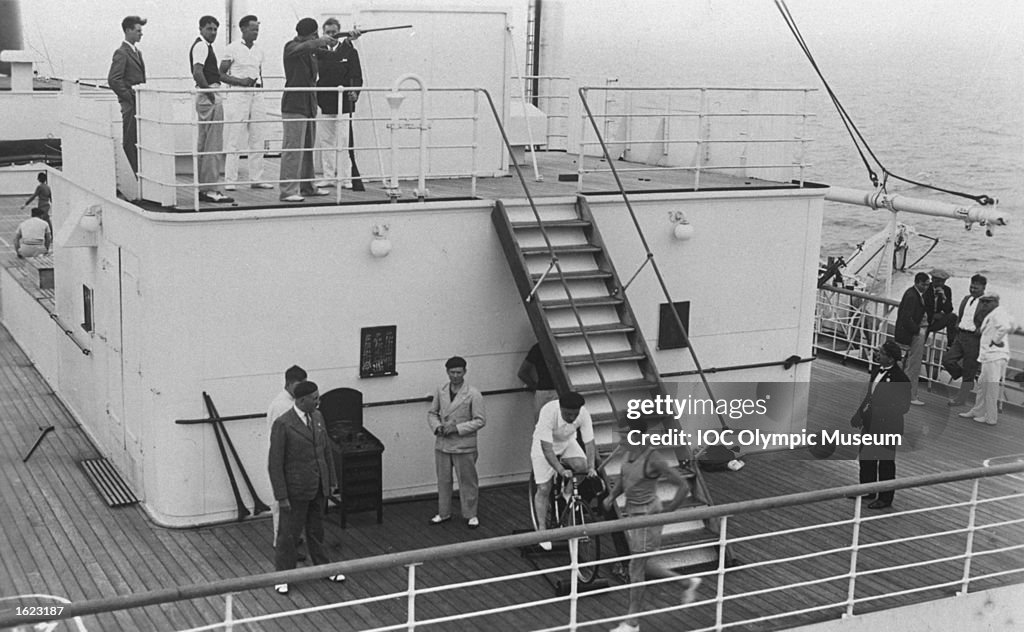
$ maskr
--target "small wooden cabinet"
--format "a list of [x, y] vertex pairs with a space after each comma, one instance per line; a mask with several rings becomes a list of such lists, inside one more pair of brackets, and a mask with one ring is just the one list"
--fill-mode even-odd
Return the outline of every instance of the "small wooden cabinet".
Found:
[[340, 526], [346, 527], [348, 513], [376, 511], [378, 525], [383, 521], [383, 509], [382, 458], [383, 446], [379, 440], [366, 430], [362, 430], [348, 441], [335, 442], [334, 456], [339, 492], [339, 496], [336, 500], [340, 510]]

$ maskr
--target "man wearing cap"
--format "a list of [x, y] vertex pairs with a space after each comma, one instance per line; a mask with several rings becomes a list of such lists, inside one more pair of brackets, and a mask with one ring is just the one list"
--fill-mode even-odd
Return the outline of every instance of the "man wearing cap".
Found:
[[987, 278], [980, 274], [976, 274], [971, 277], [968, 295], [961, 301], [956, 322], [957, 329], [952, 343], [946, 351], [942, 361], [942, 366], [950, 375], [952, 379], [963, 379], [956, 395], [947, 402], [949, 406], [961, 406], [967, 403], [968, 394], [972, 391], [978, 371], [978, 359], [980, 332], [980, 320], [976, 322], [976, 316], [979, 310], [981, 297], [984, 293], [987, 285]]
[[123, 148], [134, 174], [138, 172], [136, 105], [135, 93], [132, 87], [146, 82], [145, 65], [137, 45], [142, 39], [142, 27], [148, 23], [146, 19], [134, 15], [123, 18], [121, 25], [124, 36], [124, 40], [114, 52], [107, 79], [109, 88], [115, 92], [120, 106], [122, 118]]
[[924, 350], [925, 337], [929, 320], [927, 308], [924, 295], [929, 286], [930, 278], [927, 273], [920, 272], [915, 275], [914, 284], [905, 291], [898, 308], [894, 334], [895, 341], [899, 344], [906, 358], [903, 368], [911, 383], [911, 404], [923, 406], [924, 402], [918, 399], [918, 386]]
[[478, 508], [478, 477], [475, 465], [478, 457], [477, 432], [486, 425], [484, 402], [481, 392], [465, 382], [467, 363], [462, 357], [454, 356], [446, 360], [445, 367], [449, 381], [439, 386], [434, 395], [427, 416], [428, 425], [435, 438], [434, 450], [438, 490], [438, 512], [428, 523], [434, 525], [446, 522], [452, 518], [451, 500], [453, 489], [453, 469], [458, 479], [462, 517], [467, 520], [467, 526], [472, 529], [479, 527]]
[[946, 330], [949, 344], [955, 335], [952, 291], [945, 283], [950, 276], [945, 270], [936, 268], [929, 273], [931, 277], [931, 283], [925, 292], [924, 297], [928, 319], [928, 333]]
[[234, 199], [223, 194], [216, 185], [220, 180], [224, 164], [223, 122], [224, 116], [223, 96], [219, 92], [208, 91], [222, 86], [218, 62], [213, 47], [219, 28], [219, 22], [214, 16], [204, 15], [199, 20], [200, 36], [196, 38], [189, 52], [189, 63], [192, 76], [198, 89], [204, 90], [196, 94], [195, 105], [198, 119], [197, 142], [197, 180], [199, 184], [199, 201], [218, 203], [232, 203]]
[[[575, 473], [587, 473], [589, 477], [596, 477], [596, 452], [592, 419], [584, 404], [584, 397], [575, 391], [560, 395], [559, 399], [547, 403], [541, 408], [531, 441], [531, 457], [533, 476], [538, 489], [533, 500], [538, 530], [545, 530], [547, 526], [548, 501], [551, 491], [554, 477], [570, 478]], [[576, 439], [578, 430], [585, 447], [581, 448]], [[549, 541], [539, 545], [546, 550], [552, 549]]]
[[991, 307], [981, 324], [978, 357], [981, 367], [979, 381], [980, 391], [973, 409], [958, 415], [990, 426], [998, 423], [998, 402], [1001, 384], [1010, 357], [1009, 334], [1014, 326], [1013, 320], [1008, 311], [999, 305], [1000, 296], [993, 292], [986, 292], [981, 298], [981, 312]]
[[[280, 176], [281, 181], [280, 200], [287, 202], [302, 202], [305, 196], [323, 196], [329, 193], [314, 186], [314, 165], [312, 152], [315, 144], [315, 119], [317, 111], [317, 100], [315, 91], [286, 91], [282, 94], [281, 105], [283, 131]], [[318, 37], [318, 23], [312, 18], [307, 17], [300, 19], [296, 25], [296, 37], [285, 44], [283, 55], [286, 88], [312, 88], [316, 86], [317, 64], [314, 53], [317, 49], [336, 44], [336, 38], [328, 36]], [[355, 32], [348, 35], [356, 38], [359, 34]]]
[[235, 190], [239, 172], [240, 151], [247, 153], [248, 175], [252, 189], [272, 189], [273, 185], [260, 181], [264, 179], [264, 142], [267, 113], [262, 92], [250, 89], [263, 87], [262, 66], [265, 60], [264, 48], [257, 41], [260, 24], [256, 15], [245, 15], [239, 22], [241, 39], [227, 45], [220, 66], [221, 80], [229, 86], [247, 90], [229, 90], [224, 99], [225, 137], [227, 153], [225, 160], [226, 190]]
[[[873, 441], [861, 445], [859, 456], [859, 482], [863, 484], [895, 479], [896, 445], [886, 444], [882, 438], [892, 435], [902, 435], [904, 428], [904, 416], [910, 407], [910, 380], [897, 364], [903, 354], [900, 346], [892, 341], [886, 341], [876, 352], [877, 365], [871, 372], [868, 393], [851, 422], [861, 429], [861, 436], [870, 435]], [[874, 501], [867, 506], [871, 509], [880, 509], [892, 506], [894, 490], [876, 494], [868, 494], [863, 498]]]
[[[272, 423], [268, 467], [274, 495], [280, 509], [280, 524], [275, 547], [275, 570], [295, 569], [297, 561], [297, 547], [299, 536], [305, 533], [310, 560], [316, 565], [329, 563], [323, 544], [324, 536], [323, 519], [327, 491], [331, 489], [335, 471], [332, 452], [322, 416], [317, 409], [319, 394], [317, 385], [309, 381], [301, 381], [293, 389], [295, 400], [293, 406]], [[288, 594], [288, 584], [276, 584], [274, 590], [280, 594]], [[345, 577], [339, 574], [327, 577], [330, 582], [343, 582]]]

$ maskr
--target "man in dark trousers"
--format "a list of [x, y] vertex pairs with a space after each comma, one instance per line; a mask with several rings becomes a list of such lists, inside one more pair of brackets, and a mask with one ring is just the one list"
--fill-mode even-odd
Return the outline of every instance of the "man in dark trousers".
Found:
[[894, 337], [905, 355], [904, 370], [911, 381], [911, 404], [923, 406], [924, 402], [918, 399], [918, 386], [929, 315], [926, 305], [924, 295], [930, 284], [930, 276], [926, 273], [920, 272], [915, 275], [914, 285], [907, 289], [903, 295], [898, 308]]
[[[904, 429], [904, 416], [910, 407], [910, 380], [897, 364], [902, 354], [900, 346], [892, 341], [887, 341], [876, 351], [877, 365], [871, 372], [869, 391], [853, 421], [855, 426], [859, 424], [862, 441], [859, 458], [859, 480], [861, 484], [883, 481], [894, 480], [896, 471], [895, 462], [896, 453], [895, 436], [902, 436]], [[873, 501], [867, 506], [871, 509], [880, 509], [892, 506], [895, 491], [887, 491], [876, 495], [870, 494], [865, 497]]]
[[[329, 563], [323, 545], [324, 535], [323, 518], [326, 507], [326, 496], [330, 489], [335, 470], [332, 452], [321, 413], [317, 409], [319, 398], [318, 386], [313, 382], [303, 381], [294, 387], [295, 404], [273, 422], [271, 433], [268, 468], [275, 499], [280, 510], [280, 524], [275, 547], [275, 570], [295, 569], [297, 561], [297, 547], [299, 536], [305, 533], [310, 560], [316, 565]], [[280, 594], [288, 594], [288, 584], [276, 584], [274, 590]], [[344, 575], [329, 575], [328, 580], [334, 582], [344, 582]]]
[[[351, 142], [351, 117], [359, 96], [358, 91], [345, 91], [339, 107], [339, 92], [317, 92], [317, 99], [320, 111], [317, 123], [316, 145], [318, 150], [315, 161], [316, 171], [322, 174], [323, 179], [316, 184], [323, 187], [334, 186], [336, 179], [341, 179], [341, 186], [352, 189], [350, 152]], [[319, 75], [317, 87], [361, 87], [363, 83], [359, 54], [351, 42], [356, 38], [351, 36], [317, 50], [316, 55]], [[340, 37], [340, 24], [336, 18], [328, 18], [323, 25], [324, 36]]]
[[961, 406], [966, 404], [969, 394], [973, 389], [979, 367], [978, 363], [980, 332], [980, 322], [976, 318], [980, 305], [980, 299], [985, 292], [987, 285], [987, 278], [979, 273], [971, 277], [968, 295], [964, 297], [959, 306], [956, 332], [953, 341], [942, 359], [942, 366], [950, 375], [952, 379], [963, 379], [956, 395], [947, 402], [949, 406]]
[[108, 85], [116, 94], [119, 102], [122, 116], [123, 148], [133, 172], [138, 173], [136, 106], [136, 98], [131, 86], [146, 83], [145, 65], [137, 45], [142, 37], [142, 27], [147, 23], [146, 19], [132, 15], [124, 18], [121, 23], [124, 39], [119, 48], [115, 50], [107, 79]]

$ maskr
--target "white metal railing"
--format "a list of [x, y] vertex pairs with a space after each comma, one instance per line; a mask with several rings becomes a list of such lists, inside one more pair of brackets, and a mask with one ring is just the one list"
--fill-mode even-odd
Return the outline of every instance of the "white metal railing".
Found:
[[[136, 86], [140, 190], [149, 185], [174, 190], [187, 189], [192, 191], [192, 209], [199, 210], [199, 190], [210, 188], [220, 188], [230, 183], [223, 179], [212, 183], [199, 183], [198, 164], [200, 156], [252, 153], [246, 148], [198, 152], [197, 143], [201, 126], [281, 125], [282, 119], [276, 112], [276, 105], [269, 106], [267, 117], [236, 120], [199, 121], [194, 107], [188, 107], [188, 116], [182, 115], [180, 102], [192, 102], [198, 94], [211, 93], [222, 99], [225, 95], [260, 92], [271, 105], [285, 92], [300, 93], [339, 92], [339, 103], [347, 92], [358, 92], [362, 97], [352, 120], [353, 126], [371, 130], [372, 139], [358, 138], [351, 148], [339, 147], [290, 148], [285, 151], [316, 154], [330, 151], [337, 156], [349, 150], [377, 159], [361, 165], [359, 178], [365, 181], [380, 181], [392, 199], [399, 197], [399, 181], [418, 181], [416, 196], [425, 197], [425, 178], [471, 177], [471, 195], [476, 196], [477, 177], [488, 172], [482, 170], [480, 158], [483, 131], [480, 124], [480, 88], [427, 87], [420, 83], [414, 89], [402, 83], [416, 76], [406, 74], [391, 87], [327, 88], [256, 88], [180, 89]], [[321, 181], [322, 176], [297, 180], [274, 178], [240, 180], [229, 184], [244, 185]], [[174, 159], [188, 159], [191, 163], [192, 182], [178, 182], [173, 165]], [[428, 162], [427, 155], [442, 152], [458, 156], [457, 160]], [[432, 142], [429, 130], [447, 126], [449, 133], [438, 134], [445, 142]], [[418, 94], [418, 103], [402, 108], [402, 99], [411, 94]], [[339, 173], [334, 180], [337, 185], [351, 177]], [[418, 134], [411, 142], [402, 130], [412, 130]], [[288, 120], [320, 122], [324, 119], [311, 118]], [[342, 199], [339, 185], [335, 192], [337, 203]], [[265, 153], [277, 153], [268, 146]], [[171, 107], [176, 100], [180, 107]]]
[[[481, 624], [485, 618], [529, 609], [552, 619], [545, 631], [591, 629], [625, 619], [628, 615], [598, 616], [587, 605], [630, 588], [628, 583], [582, 592], [575, 572], [582, 566], [571, 545], [569, 563], [556, 568], [491, 576], [437, 585], [424, 585], [419, 570], [435, 563], [443, 567], [486, 553], [513, 550], [545, 540], [600, 536], [623, 530], [695, 520], [717, 520], [721, 527], [714, 545], [720, 554], [717, 568], [691, 576], [714, 580], [714, 594], [694, 603], [652, 608], [638, 614], [644, 617], [714, 606], [714, 621], [697, 631], [725, 630], [757, 623], [814, 614], [815, 622], [863, 611], [879, 600], [913, 595], [915, 599], [948, 597], [947, 589], [960, 592], [1019, 582], [1023, 572], [1020, 503], [1023, 496], [1013, 478], [1024, 472], [1024, 460], [1015, 457], [1011, 462], [989, 463], [984, 467], [677, 511], [554, 530], [520, 534], [297, 569], [69, 604], [57, 618], [68, 618], [217, 596], [226, 597], [224, 619], [189, 631], [231, 629], [258, 622], [374, 604], [377, 621], [393, 620], [371, 630], [410, 630], [468, 620]], [[404, 568], [405, 590], [253, 616], [235, 617], [235, 609], [247, 612], [246, 599], [255, 598], [264, 609], [267, 601], [244, 593], [279, 583], [318, 579], [340, 571], [349, 575]], [[951, 493], [948, 487], [933, 495], [943, 499], [967, 497], [931, 506], [864, 517], [861, 502], [853, 503], [852, 516], [772, 531], [769, 511], [798, 506], [805, 517], [834, 514], [833, 510], [816, 510], [814, 505], [848, 496], [914, 487], [953, 485], [966, 482], [970, 493]], [[569, 574], [569, 592], [565, 596], [520, 600], [514, 583], [557, 572]], [[786, 583], [750, 588], [761, 570], [786, 565]], [[420, 601], [445, 604], [443, 616], [418, 617], [416, 605]], [[0, 612], [0, 627], [55, 617], [14, 617]], [[668, 555], [709, 545], [698, 543], [643, 555]], [[896, 554], [865, 555], [907, 543], [917, 544]], [[726, 565], [726, 547], [750, 561]], [[822, 590], [800, 593], [800, 599], [778, 598], [781, 593], [814, 587]], [[680, 576], [643, 582], [647, 586], [684, 581]], [[934, 530], [921, 534], [919, 515], [926, 515]], [[601, 564], [629, 561], [633, 555], [597, 560]], [[927, 572], [928, 568], [954, 565], [955, 579], [948, 579], [949, 569]], [[459, 599], [458, 591], [473, 591], [473, 599]], [[489, 606], [475, 611], [468, 604], [486, 601]], [[746, 534], [728, 535], [736, 522]], [[907, 537], [893, 537], [903, 523]], [[866, 537], [865, 525], [893, 525], [870, 530]], [[844, 560], [825, 562], [828, 556], [849, 556]], [[794, 555], [775, 555], [788, 549], [800, 552]], [[951, 545], [950, 537], [963, 538]], [[846, 536], [835, 532], [848, 528]]]
[[[815, 90], [808, 88], [660, 87], [604, 85], [579, 88], [582, 95], [594, 92], [603, 95], [603, 111], [594, 112], [606, 142], [620, 150], [619, 156], [632, 166], [616, 168], [621, 173], [672, 170], [693, 172], [693, 190], [699, 189], [702, 172], [717, 172], [744, 177], [756, 176], [779, 181], [797, 180], [802, 186], [807, 168], [808, 121], [816, 115], [808, 110], [808, 95]], [[599, 143], [590, 132], [586, 115], [581, 120], [578, 179], [580, 191], [585, 173], [607, 172], [609, 168], [594, 160], [588, 167], [583, 158]], [[602, 103], [599, 99], [588, 99], [593, 106]]]
[[[818, 289], [815, 313], [815, 348], [847, 358], [865, 362], [871, 365], [874, 361], [873, 352], [884, 342], [892, 338], [898, 304], [896, 300], [872, 295], [840, 287], [826, 286]], [[926, 337], [920, 377], [927, 379], [929, 391], [936, 383], [947, 383], [949, 376], [943, 373], [941, 362], [947, 346], [945, 330], [931, 333]], [[1024, 404], [1024, 383], [1012, 380], [1003, 379], [999, 397], [1000, 406], [1007, 402], [1017, 405]], [[1017, 352], [1024, 350], [1024, 336], [1015, 333], [1010, 344], [1011, 349]]]
[[528, 100], [536, 101], [535, 105], [544, 113], [547, 119], [547, 131], [544, 139], [537, 139], [536, 144], [550, 150], [567, 150], [569, 146], [570, 99], [573, 90], [571, 77], [546, 75], [525, 75], [511, 77], [512, 81], [521, 83], [522, 87], [512, 90], [510, 94], [517, 95], [525, 91]]

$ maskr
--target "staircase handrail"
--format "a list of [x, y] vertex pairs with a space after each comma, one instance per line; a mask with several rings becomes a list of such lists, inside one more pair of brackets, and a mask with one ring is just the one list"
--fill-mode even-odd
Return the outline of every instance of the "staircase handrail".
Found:
[[[717, 401], [714, 395], [692, 343], [665, 282], [653, 252], [652, 252], [618, 172], [586, 97], [586, 92], [589, 88], [584, 86], [579, 88], [578, 92], [587, 117], [591, 124], [597, 139], [602, 149], [604, 158], [610, 169], [644, 249], [646, 255], [644, 265], [650, 263], [651, 267], [654, 272], [662, 292], [669, 306], [677, 327], [690, 354], [705, 389], [711, 399]], [[723, 414], [716, 410], [716, 415], [722, 428], [729, 429]], [[693, 456], [695, 462], [701, 450], [699, 448]]]

